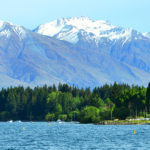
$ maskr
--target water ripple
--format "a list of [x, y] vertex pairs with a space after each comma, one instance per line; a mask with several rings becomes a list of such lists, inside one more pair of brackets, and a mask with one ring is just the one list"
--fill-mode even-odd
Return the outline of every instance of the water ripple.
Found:
[[[49, 124], [45, 122], [37, 122], [29, 123], [31, 122], [20, 123], [16, 122], [12, 123], [0, 122], [0, 150], [35, 150], [33, 149], [40, 150], [76, 150], [81, 149], [85, 150], [89, 149], [93, 150], [106, 149], [110, 150], [117, 149], [133, 149], [145, 150], [150, 149], [150, 125], [131, 125], [133, 126], [127, 125], [123, 126], [115, 125], [117, 126], [111, 125], [106, 125], [102, 126], [102, 125], [85, 124], [63, 123], [61, 124], [57, 123], [53, 123]], [[137, 131], [133, 134], [133, 130]]]

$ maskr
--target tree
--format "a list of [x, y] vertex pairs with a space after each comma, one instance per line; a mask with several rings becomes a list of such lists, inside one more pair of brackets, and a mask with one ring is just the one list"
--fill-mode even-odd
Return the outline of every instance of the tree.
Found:
[[97, 107], [97, 108], [101, 107], [105, 107], [103, 106], [105, 105], [103, 100], [96, 94], [97, 95], [95, 95], [91, 98], [90, 105], [93, 106]]
[[112, 119], [114, 116], [121, 119], [125, 119], [129, 114], [133, 116], [145, 116], [147, 111], [149, 111], [150, 107], [150, 82], [147, 88], [139, 86], [129, 86], [125, 84], [119, 84], [115, 83], [112, 85], [105, 85], [101, 87], [97, 87], [92, 90], [90, 88], [82, 89], [84, 88], [79, 89], [74, 86], [70, 86], [66, 84], [59, 84], [58, 88], [54, 85], [48, 87], [45, 85], [42, 87], [38, 87], [38, 86], [33, 89], [29, 87], [25, 88], [21, 86], [16, 87], [12, 87], [5, 89], [0, 89], [0, 121], [11, 119], [16, 120], [33, 120], [40, 121], [45, 119], [50, 121], [53, 118], [57, 119], [63, 116], [64, 120], [80, 121], [84, 123], [90, 123], [97, 122], [101, 119], [102, 120]]
[[67, 119], [67, 114], [62, 114], [58, 116], [58, 120], [59, 119], [63, 121], [66, 121]]
[[115, 109], [114, 112], [116, 117], [120, 119], [124, 119], [123, 120], [127, 118], [129, 115], [129, 109], [123, 106], [120, 107]]
[[111, 95], [110, 93], [110, 98], [113, 103], [115, 103], [116, 107], [120, 107], [122, 103], [121, 98], [120, 100], [121, 94], [121, 90], [122, 90], [120, 85], [119, 85], [115, 82], [113, 86], [112, 85]]
[[146, 104], [148, 113], [149, 113], [150, 105], [150, 83], [149, 83], [147, 88], [146, 97]]
[[62, 106], [59, 104], [57, 104], [55, 111], [56, 117], [58, 117], [62, 112]]
[[54, 113], [56, 110], [56, 108], [58, 104], [58, 99], [61, 92], [55, 91], [56, 92], [52, 92], [48, 95], [47, 100], [47, 112], [49, 112]]
[[45, 116], [45, 120], [48, 121], [54, 121], [55, 119], [55, 115], [56, 114], [52, 113], [53, 114], [49, 113]]
[[111, 121], [112, 119], [112, 114], [115, 108], [115, 104], [109, 99], [111, 98], [107, 98], [106, 100], [106, 104], [110, 111], [111, 112], [110, 115]]
[[99, 109], [93, 106], [87, 106], [82, 109], [84, 110], [81, 110], [80, 117], [80, 122], [83, 123], [96, 123], [100, 121], [99, 110]]

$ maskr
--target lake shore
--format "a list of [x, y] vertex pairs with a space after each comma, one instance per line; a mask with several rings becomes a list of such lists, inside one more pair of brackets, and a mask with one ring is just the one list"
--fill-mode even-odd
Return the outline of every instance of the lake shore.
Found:
[[98, 123], [95, 124], [97, 125], [150, 125], [150, 120], [116, 120], [118, 121], [111, 120], [107, 120], [105, 121], [101, 121]]

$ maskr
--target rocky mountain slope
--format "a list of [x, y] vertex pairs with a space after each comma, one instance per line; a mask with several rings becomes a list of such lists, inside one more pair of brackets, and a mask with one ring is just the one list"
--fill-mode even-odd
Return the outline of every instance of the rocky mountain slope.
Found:
[[140, 33], [132, 29], [126, 29], [114, 26], [106, 21], [93, 21], [86, 17], [82, 17], [78, 18], [61, 19], [39, 26], [33, 32], [27, 29], [11, 23], [0, 21], [0, 83], [1, 81], [0, 87], [5, 87], [17, 85], [22, 85], [26, 86], [29, 85], [33, 87], [37, 85], [50, 84], [62, 82], [64, 83], [73, 84], [79, 87], [85, 87], [89, 86], [92, 87], [104, 84], [104, 83], [123, 82], [131, 84], [147, 85], [150, 80], [150, 39], [146, 34]]

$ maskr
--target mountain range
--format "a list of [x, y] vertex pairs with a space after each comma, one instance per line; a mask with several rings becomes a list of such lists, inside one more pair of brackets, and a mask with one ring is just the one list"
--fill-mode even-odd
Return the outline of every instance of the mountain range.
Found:
[[75, 17], [73, 18], [62, 18], [39, 26], [32, 31], [23, 27], [8, 22], [0, 21], [0, 83], [1, 81], [0, 87], [5, 87], [19, 85], [29, 86], [33, 87], [39, 85], [47, 84], [49, 85], [61, 83], [66, 83], [80, 87], [92, 87], [101, 85], [107, 83], [112, 83], [115, 81], [119, 83], [137, 84], [146, 86], [150, 80], [150, 33], [141, 33], [131, 28], [127, 29], [115, 26], [108, 22], [102, 20], [94, 21], [86, 17]]

